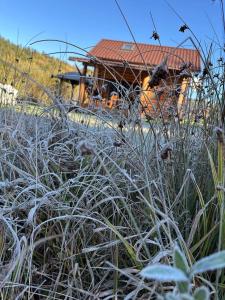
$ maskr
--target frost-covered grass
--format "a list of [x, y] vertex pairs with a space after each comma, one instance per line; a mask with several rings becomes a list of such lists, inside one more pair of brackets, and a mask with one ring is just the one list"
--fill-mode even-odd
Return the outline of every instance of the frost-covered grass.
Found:
[[[90, 126], [82, 122], [74, 122], [57, 117], [24, 113], [5, 108], [0, 110], [0, 177], [1, 231], [0, 251], [1, 259], [1, 287], [2, 299], [115, 299], [154, 299], [155, 295], [171, 289], [172, 285], [163, 285], [153, 282], [142, 281], [138, 273], [148, 264], [160, 262], [169, 263], [175, 243], [180, 245], [191, 265], [197, 259], [217, 250], [219, 226], [219, 209], [217, 197], [217, 190], [213, 183], [206, 144], [212, 156], [216, 149], [217, 140], [212, 128], [214, 124], [207, 124], [207, 135], [202, 128], [188, 123], [182, 124], [172, 122], [165, 127], [162, 122], [154, 122], [147, 135], [142, 134], [141, 128], [132, 132], [132, 124], [129, 130], [119, 129], [117, 124], [112, 125], [99, 121], [100, 126]], [[196, 279], [210, 287], [213, 293], [214, 274]], [[168, 157], [164, 157], [169, 143], [171, 148]], [[204, 280], [212, 280], [212, 284], [207, 284]]]
[[[68, 112], [73, 107], [67, 102], [23, 72], [12, 66], [23, 77], [35, 84], [48, 99], [51, 106], [35, 106], [25, 103], [12, 107], [1, 106], [0, 111], [0, 264], [0, 291], [2, 300], [27, 299], [131, 299], [207, 299], [210, 293], [211, 299], [223, 299], [225, 294], [224, 258], [225, 243], [224, 176], [224, 135], [225, 105], [224, 58], [212, 55], [211, 51], [202, 55], [203, 71], [195, 78], [187, 68], [186, 73], [192, 84], [186, 96], [187, 101], [180, 111], [175, 104], [167, 117], [162, 112], [156, 119], [144, 110], [142, 120], [140, 114], [141, 101], [138, 94], [132, 103], [125, 92], [124, 103], [132, 105], [130, 111], [97, 111], [81, 108]], [[164, 88], [168, 93], [165, 78], [158, 78]], [[190, 295], [182, 295], [186, 285]], [[172, 100], [178, 101], [172, 88]], [[127, 94], [134, 92], [131, 87]]]

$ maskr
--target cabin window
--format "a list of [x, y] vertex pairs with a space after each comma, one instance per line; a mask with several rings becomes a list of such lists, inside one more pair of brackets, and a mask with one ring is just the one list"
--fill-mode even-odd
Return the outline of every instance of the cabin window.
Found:
[[132, 44], [123, 44], [122, 46], [122, 50], [126, 50], [129, 51], [134, 50], [134, 45]]

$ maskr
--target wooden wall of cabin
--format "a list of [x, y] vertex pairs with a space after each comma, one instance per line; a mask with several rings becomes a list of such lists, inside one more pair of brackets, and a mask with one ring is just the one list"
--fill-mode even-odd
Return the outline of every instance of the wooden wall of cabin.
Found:
[[[97, 79], [98, 77], [97, 83], [99, 91], [101, 91], [101, 96], [105, 99], [106, 104], [104, 104], [104, 99], [102, 105], [111, 108], [116, 107], [117, 100], [115, 95], [112, 96], [112, 92], [116, 92], [119, 96], [117, 98], [121, 99], [124, 98], [125, 92], [126, 89], [133, 88], [137, 85], [141, 86], [141, 71], [137, 70], [130, 70], [129, 66], [125, 67], [112, 67], [100, 65], [96, 65], [94, 75]], [[104, 89], [101, 87], [105, 86], [108, 88]]]
[[[161, 113], [165, 115], [169, 115], [172, 111], [177, 114], [181, 110], [185, 100], [185, 92], [188, 86], [188, 80], [179, 77], [177, 71], [171, 71], [167, 80], [162, 80], [158, 86], [150, 89], [148, 83], [150, 79], [149, 73], [146, 71], [134, 70], [136, 69], [131, 70], [129, 66], [123, 67], [106, 67], [102, 65], [98, 65], [98, 66], [95, 70], [95, 76], [99, 78], [98, 82], [100, 91], [102, 85], [106, 84], [108, 87], [104, 93], [103, 98], [110, 99], [110, 84], [108, 81], [112, 82], [111, 89], [119, 92], [119, 83], [126, 87], [138, 85], [142, 88], [141, 99], [142, 110], [149, 114], [153, 116], [157, 116]], [[108, 103], [109, 107], [113, 106], [109, 103]]]
[[167, 80], [161, 80], [160, 84], [153, 88], [149, 87], [150, 76], [147, 72], [143, 72], [142, 76], [142, 90], [141, 99], [142, 109], [144, 113], [154, 117], [161, 115], [168, 116], [172, 114], [180, 114], [185, 101], [185, 93], [187, 89], [188, 85], [188, 79], [180, 78], [177, 72], [171, 70]]
[[141, 79], [141, 72], [138, 70], [132, 70], [128, 67], [130, 66], [122, 67], [111, 67], [107, 66], [107, 67], [100, 65], [98, 67], [98, 78], [99, 78], [119, 83], [121, 83], [123, 82], [128, 84], [129, 85], [140, 83]]

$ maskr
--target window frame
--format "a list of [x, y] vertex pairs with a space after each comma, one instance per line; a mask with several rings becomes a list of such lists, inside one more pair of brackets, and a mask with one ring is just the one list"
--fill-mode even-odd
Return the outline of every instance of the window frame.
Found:
[[133, 51], [135, 47], [135, 45], [130, 43], [124, 43], [121, 48], [122, 50], [129, 51]]

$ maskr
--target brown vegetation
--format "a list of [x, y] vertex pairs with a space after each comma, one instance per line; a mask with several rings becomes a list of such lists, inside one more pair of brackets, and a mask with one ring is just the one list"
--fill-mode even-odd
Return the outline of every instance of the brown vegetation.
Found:
[[[31, 77], [39, 83], [47, 88], [53, 90], [57, 87], [58, 81], [55, 79], [51, 78], [51, 74], [56, 74], [64, 72], [74, 71], [74, 67], [58, 59], [45, 55], [44, 53], [40, 53], [30, 48], [25, 48], [21, 46], [14, 44], [7, 40], [0, 36], [0, 55], [1, 59], [0, 68], [0, 82], [3, 83], [10, 84], [19, 90], [20, 97], [33, 98], [44, 101], [48, 100], [41, 90], [34, 84], [27, 80], [27, 76]], [[24, 77], [11, 66], [13, 65], [19, 70], [24, 73]], [[63, 90], [64, 92], [63, 94], [66, 98], [67, 92], [67, 85], [65, 85]]]

